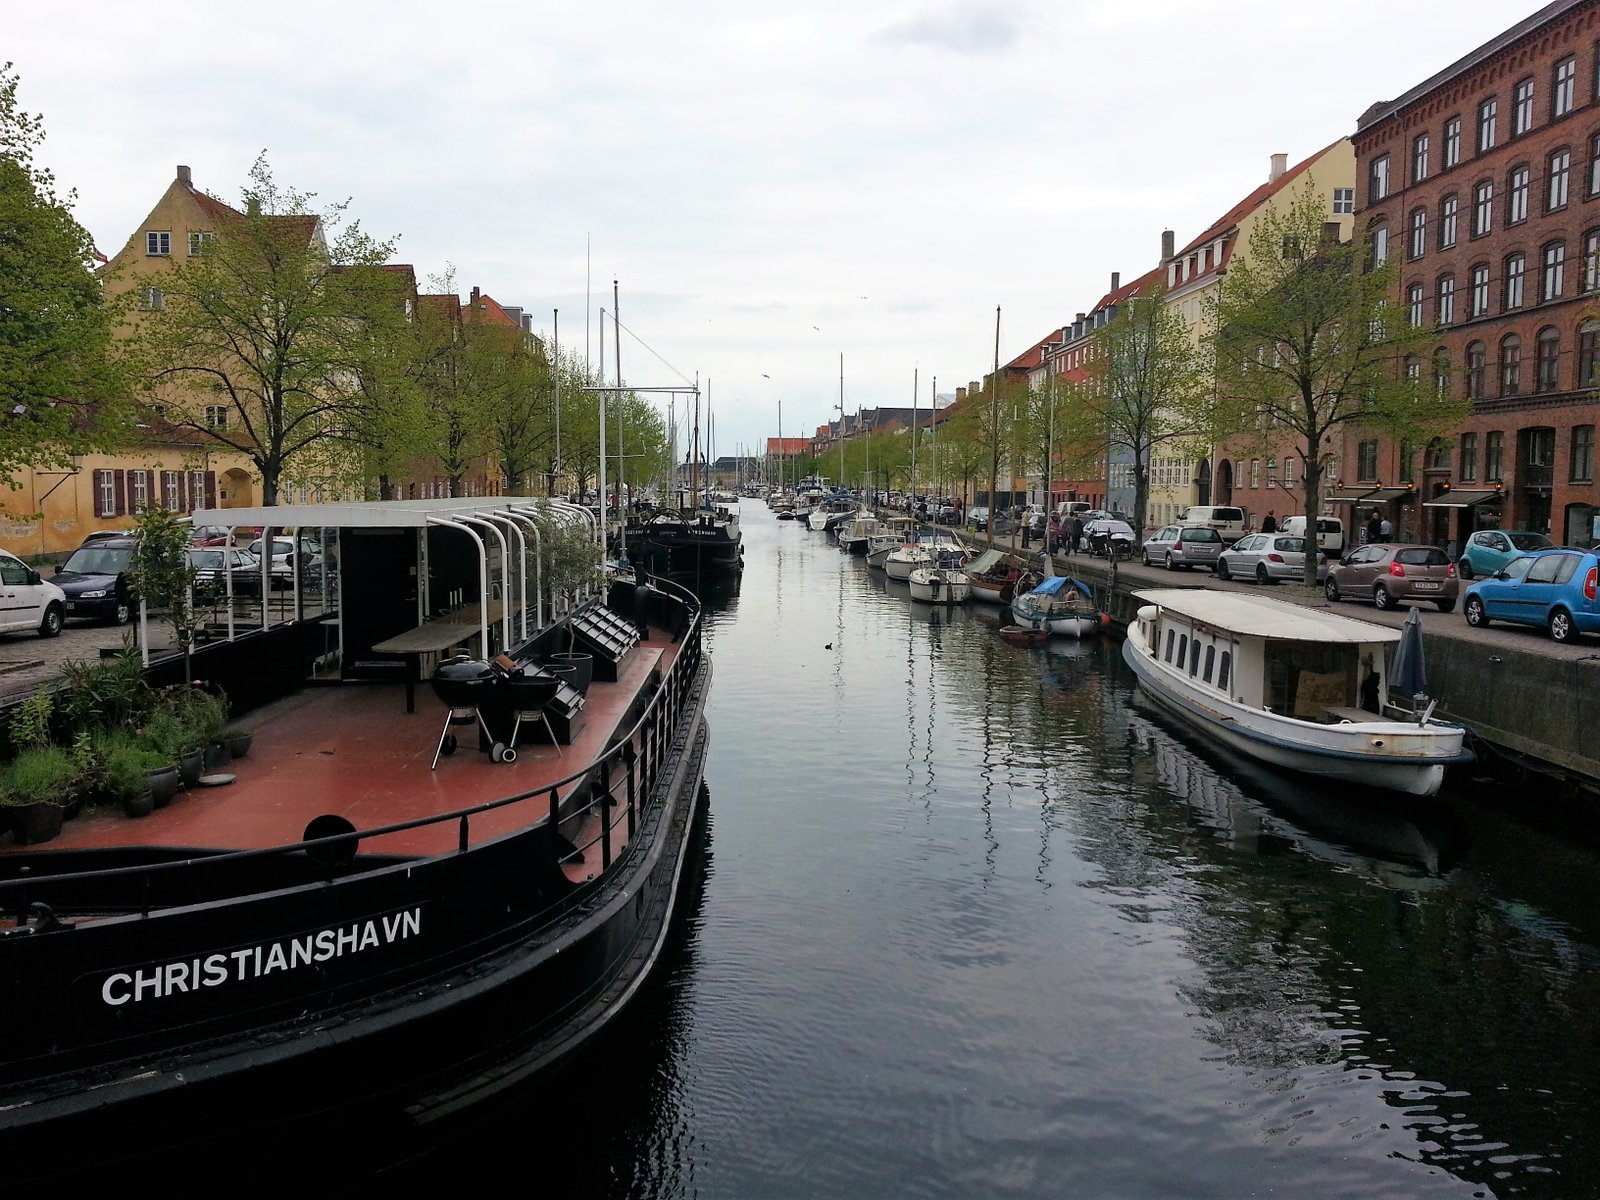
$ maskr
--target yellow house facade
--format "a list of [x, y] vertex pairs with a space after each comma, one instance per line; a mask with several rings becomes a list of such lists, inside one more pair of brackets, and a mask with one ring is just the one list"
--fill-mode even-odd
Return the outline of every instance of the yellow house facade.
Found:
[[[1342, 138], [1290, 167], [1285, 154], [1272, 154], [1269, 178], [1181, 250], [1164, 243], [1163, 252], [1167, 304], [1175, 308], [1184, 320], [1197, 353], [1206, 334], [1207, 309], [1235, 255], [1248, 254], [1251, 235], [1262, 216], [1303, 187], [1312, 186], [1322, 205], [1326, 222], [1338, 226], [1341, 241], [1352, 235], [1355, 194], [1355, 156], [1350, 138]], [[1184, 507], [1197, 504], [1233, 504], [1244, 507], [1253, 526], [1269, 510], [1281, 516], [1296, 510], [1290, 495], [1298, 475], [1293, 454], [1260, 445], [1259, 440], [1251, 447], [1233, 441], [1221, 447], [1198, 447], [1189, 455], [1168, 452], [1152, 460], [1148, 523], [1153, 527], [1172, 522]]]
[[[15, 486], [0, 490], [0, 547], [27, 559], [68, 554], [93, 532], [128, 528], [140, 507], [158, 504], [181, 514], [213, 504], [228, 507], [256, 505], [261, 485], [248, 457], [195, 434], [157, 423], [138, 425], [125, 449], [115, 453], [80, 455], [63, 468], [27, 470], [9, 482]], [[101, 273], [108, 297], [117, 297], [137, 288], [137, 309], [150, 311], [162, 305], [161, 278], [176, 257], [202, 253], [218, 222], [237, 212], [194, 188], [188, 166], [180, 166], [161, 199]]]

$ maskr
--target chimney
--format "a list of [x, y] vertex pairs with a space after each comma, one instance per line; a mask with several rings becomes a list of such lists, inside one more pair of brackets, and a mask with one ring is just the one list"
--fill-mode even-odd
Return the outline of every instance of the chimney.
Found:
[[1112, 272], [1110, 280], [1110, 292], [1114, 293], [1120, 288], [1120, 272]]
[[480, 297], [480, 291], [479, 287], [475, 286], [471, 289], [470, 298], [470, 302], [472, 306], [477, 307]]
[[189, 166], [185, 165], [178, 165], [176, 169], [176, 181], [186, 187], [192, 187], [191, 171]]
[[1161, 242], [1163, 263], [1173, 258], [1175, 254], [1175, 233], [1171, 230], [1165, 230], [1162, 234]]
[[1287, 167], [1287, 153], [1276, 153], [1271, 156], [1271, 165], [1268, 183], [1275, 182], [1285, 174]]

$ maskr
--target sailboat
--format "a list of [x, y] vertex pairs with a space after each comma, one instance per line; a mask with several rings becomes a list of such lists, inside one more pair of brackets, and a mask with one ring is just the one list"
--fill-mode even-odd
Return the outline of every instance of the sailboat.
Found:
[[[685, 581], [736, 576], [744, 567], [742, 539], [737, 504], [713, 504], [709, 491], [702, 502], [701, 491], [703, 480], [700, 442], [699, 393], [696, 389], [689, 503], [653, 513], [631, 532], [628, 548], [631, 560], [654, 575]], [[709, 421], [710, 380], [706, 386]]]

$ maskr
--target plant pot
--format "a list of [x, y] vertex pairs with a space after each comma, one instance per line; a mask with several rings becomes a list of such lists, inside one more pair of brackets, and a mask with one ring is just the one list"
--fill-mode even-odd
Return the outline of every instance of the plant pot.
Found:
[[16, 843], [22, 845], [37, 844], [50, 841], [60, 834], [64, 815], [64, 807], [52, 801], [38, 801], [30, 804], [12, 806], [12, 827]]
[[62, 820], [70, 820], [76, 818], [81, 812], [85, 803], [84, 796], [74, 793], [62, 804]]
[[120, 797], [120, 803], [125, 815], [131, 818], [136, 818], [148, 816], [153, 812], [156, 806], [154, 793], [151, 789], [146, 788], [136, 793]]
[[199, 780], [204, 768], [204, 753], [199, 749], [188, 751], [181, 755], [177, 764], [182, 785], [188, 789], [193, 789], [199, 786]]
[[205, 749], [203, 759], [203, 770], [207, 773], [219, 771], [231, 761], [231, 756], [227, 744], [219, 742], [209, 744]]
[[253, 743], [253, 734], [245, 733], [228, 738], [226, 743], [233, 759], [238, 759], [246, 756], [249, 752]]
[[176, 766], [168, 766], [147, 772], [146, 777], [149, 782], [155, 808], [165, 807], [177, 793], [183, 782], [179, 770]]
[[593, 656], [586, 652], [569, 651], [552, 653], [549, 660], [551, 666], [570, 665], [576, 668], [571, 683], [580, 693], [586, 693], [593, 677]]

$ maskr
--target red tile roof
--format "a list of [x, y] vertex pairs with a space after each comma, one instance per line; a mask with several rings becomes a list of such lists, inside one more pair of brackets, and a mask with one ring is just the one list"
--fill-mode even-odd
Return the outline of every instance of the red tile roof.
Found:
[[[1289, 168], [1277, 179], [1262, 183], [1180, 251], [1176, 257], [1181, 257], [1197, 249], [1238, 226], [1241, 221], [1307, 171], [1311, 164], [1338, 144], [1337, 140]], [[1231, 241], [1224, 245], [1224, 263], [1231, 255], [1233, 245]]]

